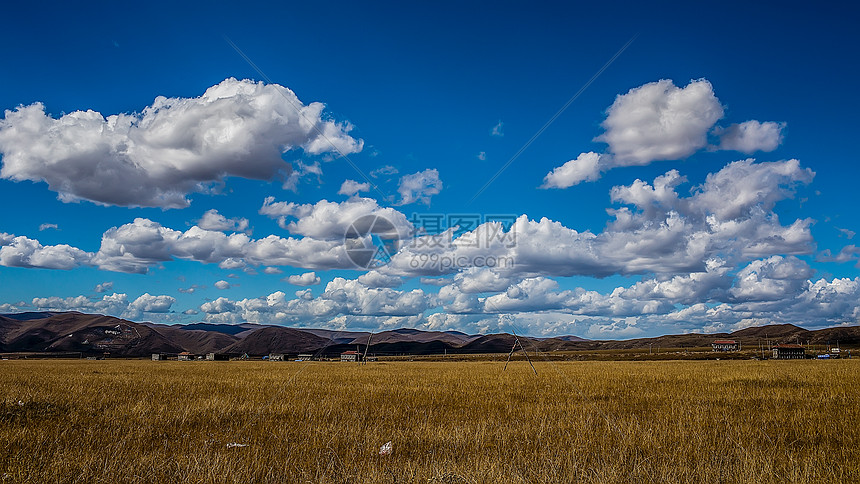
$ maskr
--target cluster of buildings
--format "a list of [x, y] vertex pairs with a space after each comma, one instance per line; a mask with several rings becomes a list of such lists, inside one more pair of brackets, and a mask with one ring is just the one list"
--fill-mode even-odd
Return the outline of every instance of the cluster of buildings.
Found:
[[[159, 353], [153, 353], [151, 356], [152, 361], [164, 361], [168, 360], [189, 361], [199, 360], [214, 361], [228, 361], [232, 359], [249, 359], [248, 354], [236, 355], [224, 353], [209, 353], [205, 355], [197, 355], [186, 351], [177, 354]], [[349, 362], [359, 362], [364, 360], [363, 355], [358, 351], [353, 350], [340, 353], [340, 361]], [[285, 361], [289, 358], [285, 353], [271, 353], [263, 358], [263, 360], [274, 361]], [[319, 360], [321, 358], [312, 354], [299, 354], [294, 361], [306, 361]], [[368, 357], [367, 361], [376, 361], [376, 357]]]
[[[771, 359], [804, 359], [808, 357], [807, 352], [807, 347], [800, 344], [778, 344], [770, 346]], [[717, 352], [736, 352], [741, 350], [741, 344], [738, 340], [720, 339], [712, 342], [712, 351]], [[824, 359], [845, 357], [841, 352], [840, 348], [836, 347], [832, 347], [827, 352], [821, 353], [816, 356], [819, 359]]]

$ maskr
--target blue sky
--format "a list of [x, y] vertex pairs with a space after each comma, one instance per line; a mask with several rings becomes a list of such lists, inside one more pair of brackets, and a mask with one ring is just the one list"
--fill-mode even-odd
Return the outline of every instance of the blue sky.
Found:
[[[2, 53], [6, 67], [0, 79], [0, 163], [0, 312], [74, 309], [163, 322], [253, 322], [356, 329], [408, 327], [488, 332], [516, 330], [536, 335], [571, 334], [593, 338], [619, 338], [691, 331], [726, 331], [759, 324], [789, 322], [810, 327], [855, 324], [860, 316], [855, 182], [858, 174], [854, 144], [858, 98], [855, 94], [858, 7], [776, 3], [701, 5], [685, 3], [580, 5], [435, 2], [431, 4], [277, 4], [240, 8], [233, 4], [104, 4], [85, 11], [68, 5], [10, 7]], [[429, 247], [413, 237], [424, 220], [434, 215], [517, 216], [515, 246]], [[363, 214], [391, 218], [403, 242], [392, 263], [369, 272], [351, 265], [343, 233]], [[476, 198], [478, 191], [632, 38], [633, 42]], [[458, 259], [454, 267], [428, 267], [431, 257]], [[488, 257], [512, 263], [508, 268], [479, 267]], [[354, 180], [362, 191], [342, 190], [345, 180]], [[119, 114], [119, 128], [104, 120]], [[172, 100], [152, 108], [159, 95]]]

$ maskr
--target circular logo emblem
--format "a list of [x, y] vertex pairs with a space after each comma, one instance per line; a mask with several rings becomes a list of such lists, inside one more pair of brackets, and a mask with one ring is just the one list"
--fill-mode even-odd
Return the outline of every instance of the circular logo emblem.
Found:
[[391, 259], [398, 249], [400, 236], [394, 224], [384, 217], [377, 215], [365, 215], [355, 220], [348, 228], [344, 236], [344, 243], [348, 257], [358, 268], [371, 269], [383, 266], [389, 263]]

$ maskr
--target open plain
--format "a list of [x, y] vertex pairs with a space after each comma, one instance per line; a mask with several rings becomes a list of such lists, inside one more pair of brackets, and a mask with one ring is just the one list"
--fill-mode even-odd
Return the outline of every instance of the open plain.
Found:
[[[860, 475], [860, 365], [856, 359], [828, 361], [636, 361], [536, 362], [537, 377], [525, 361], [515, 361], [503, 372], [503, 361], [455, 362], [382, 361], [365, 365], [335, 362], [157, 362], [134, 360], [24, 360], [0, 362], [0, 475], [3, 482], [471, 482], [856, 482]], [[389, 441], [391, 452], [380, 454], [380, 448]]]

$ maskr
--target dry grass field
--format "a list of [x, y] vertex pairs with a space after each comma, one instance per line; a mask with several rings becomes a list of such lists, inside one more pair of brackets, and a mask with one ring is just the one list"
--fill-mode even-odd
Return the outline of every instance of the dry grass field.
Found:
[[[688, 361], [536, 363], [538, 376], [522, 361], [513, 362], [505, 373], [499, 362], [382, 362], [369, 364], [293, 362], [0, 361], [0, 482], [244, 482], [440, 482], [860, 482], [860, 359], [832, 361]], [[380, 446], [391, 440], [391, 455], [379, 455]]]

